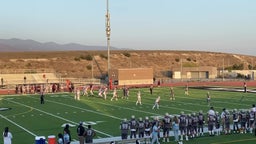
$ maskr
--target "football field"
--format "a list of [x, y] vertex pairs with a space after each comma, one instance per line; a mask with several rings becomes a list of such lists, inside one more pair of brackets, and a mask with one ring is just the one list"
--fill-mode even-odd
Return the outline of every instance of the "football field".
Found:
[[[225, 108], [231, 111], [234, 109], [250, 109], [254, 103], [256, 103], [256, 93], [244, 93], [240, 91], [226, 91], [216, 88], [212, 89], [198, 88], [189, 88], [189, 96], [184, 95], [184, 87], [174, 87], [175, 100], [170, 100], [170, 91], [169, 87], [154, 87], [152, 96], [149, 92], [149, 88], [130, 88], [129, 99], [122, 99], [123, 94], [121, 88], [118, 92], [119, 99], [111, 101], [112, 91], [109, 91], [107, 101], [97, 95], [97, 91], [95, 91], [94, 96], [82, 96], [80, 101], [74, 99], [74, 93], [45, 94], [45, 104], [40, 104], [40, 95], [15, 95], [1, 96], [0, 99], [0, 127], [2, 132], [7, 125], [13, 135], [13, 144], [33, 144], [35, 141], [35, 136], [43, 136], [56, 135], [63, 132], [63, 126], [69, 123], [73, 142], [77, 140], [76, 132], [76, 128], [79, 122], [83, 121], [85, 125], [92, 125], [92, 128], [97, 132], [95, 139], [109, 138], [120, 136], [120, 122], [125, 118], [130, 119], [133, 114], [137, 120], [140, 116], [144, 119], [147, 115], [151, 120], [156, 116], [163, 116], [167, 112], [171, 115], [180, 114], [181, 110], [186, 114], [197, 113], [201, 110], [205, 113], [208, 111], [210, 106], [213, 106], [215, 110], [221, 113], [222, 109]], [[183, 143], [208, 144], [217, 144], [224, 143], [228, 144], [255, 143], [256, 139], [255, 134], [240, 134], [224, 135], [211, 137], [207, 136], [191, 139], [189, 141]], [[160, 105], [160, 109], [151, 109], [157, 96], [161, 96]], [[137, 97], [137, 92], [141, 91], [142, 101], [142, 105], [136, 105]], [[206, 103], [206, 95], [209, 90], [211, 97], [210, 105]], [[3, 141], [1, 136], [0, 142]]]

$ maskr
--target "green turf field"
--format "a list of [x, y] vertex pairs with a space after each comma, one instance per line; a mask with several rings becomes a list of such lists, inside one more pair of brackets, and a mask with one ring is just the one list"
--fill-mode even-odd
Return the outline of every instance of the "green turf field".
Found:
[[[11, 108], [11, 110], [0, 111], [0, 127], [3, 132], [4, 127], [8, 126], [14, 137], [13, 142], [15, 144], [33, 144], [35, 140], [35, 136], [41, 136], [56, 135], [60, 132], [63, 133], [63, 124], [68, 123], [75, 126], [70, 128], [73, 140], [77, 139], [76, 134], [76, 128], [79, 121], [83, 121], [87, 124], [91, 124], [97, 133], [95, 139], [119, 136], [120, 134], [119, 126], [121, 121], [125, 118], [130, 119], [131, 115], [135, 115], [136, 118], [148, 116], [151, 118], [154, 116], [162, 116], [167, 112], [170, 114], [178, 114], [183, 110], [186, 114], [203, 110], [204, 113], [208, 111], [210, 106], [206, 102], [206, 93], [210, 90], [198, 89], [189, 89], [190, 96], [184, 96], [184, 87], [175, 87], [174, 89], [176, 101], [171, 101], [169, 98], [169, 88], [160, 88], [156, 87], [153, 91], [153, 95], [149, 95], [149, 88], [134, 89], [130, 89], [130, 95], [128, 100], [122, 99], [119, 97], [119, 101], [109, 101], [112, 96], [112, 92], [109, 93], [107, 100], [102, 99], [97, 96], [81, 97], [81, 101], [74, 100], [74, 94], [67, 93], [55, 94], [47, 94], [45, 97], [45, 104], [40, 104], [40, 99], [39, 95], [32, 95], [0, 96], [0, 108]], [[249, 109], [253, 103], [256, 103], [256, 94], [251, 93], [216, 91], [210, 91], [211, 97], [211, 104], [219, 113], [224, 107], [228, 109]], [[226, 135], [210, 137], [207, 136], [196, 138], [184, 143], [195, 144], [218, 144], [222, 143], [229, 144], [239, 144], [243, 143], [248, 144], [256, 142], [256, 137], [252, 134], [235, 134], [231, 135]], [[152, 110], [153, 103], [158, 95], [161, 95], [160, 108]], [[142, 98], [142, 106], [137, 106], [135, 105], [137, 98], [136, 93], [140, 89]], [[122, 97], [122, 92], [120, 89], [117, 93]], [[3, 141], [1, 136], [0, 143]]]

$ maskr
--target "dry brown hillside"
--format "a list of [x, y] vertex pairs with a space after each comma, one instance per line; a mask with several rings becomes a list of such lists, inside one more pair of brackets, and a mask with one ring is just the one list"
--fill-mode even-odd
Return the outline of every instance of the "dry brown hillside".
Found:
[[[154, 70], [154, 74], [156, 78], [169, 77], [168, 72], [170, 72], [172, 68], [181, 66], [181, 62], [183, 67], [188, 66], [214, 66], [219, 68], [231, 66], [235, 65], [243, 65], [244, 69], [248, 69], [248, 67], [256, 65], [254, 61], [256, 58], [255, 56], [250, 56], [233, 54], [219, 53], [209, 52], [187, 51], [111, 51], [110, 64], [111, 62], [111, 68], [131, 68], [152, 67]], [[64, 77], [69, 77], [90, 78], [93, 76], [98, 78], [107, 73], [107, 51], [62, 51], [60, 52], [4, 52], [0, 53], [0, 64], [1, 72], [12, 71], [20, 69], [53, 69]], [[90, 60], [93, 58], [94, 56], [94, 60]]]

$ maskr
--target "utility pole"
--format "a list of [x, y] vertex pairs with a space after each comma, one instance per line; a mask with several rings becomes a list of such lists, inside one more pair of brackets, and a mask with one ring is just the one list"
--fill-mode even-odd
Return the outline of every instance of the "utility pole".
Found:
[[224, 81], [224, 59], [223, 57], [223, 61], [222, 72], [222, 81]]
[[109, 8], [109, 4], [108, 0], [106, 0], [106, 7], [107, 5], [106, 9], [107, 9], [105, 17], [106, 17], [106, 24], [105, 22], [106, 30], [107, 44], [107, 53], [108, 57], [107, 68], [108, 71], [107, 72], [108, 80], [110, 76], [109, 74], [110, 68], [110, 34], [111, 30], [110, 25], [110, 17]]

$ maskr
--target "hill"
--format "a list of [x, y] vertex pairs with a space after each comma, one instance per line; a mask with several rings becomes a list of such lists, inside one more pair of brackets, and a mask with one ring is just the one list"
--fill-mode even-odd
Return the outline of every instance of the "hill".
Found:
[[[27, 51], [66, 51], [75, 50], [73, 51], [80, 50], [106, 50], [106, 46], [92, 46], [84, 45], [73, 43], [64, 44], [60, 44], [53, 42], [49, 42], [43, 43], [32, 40], [25, 40], [14, 38], [12, 39], [0, 39], [0, 52], [15, 52], [20, 51], [18, 52]], [[116, 50], [117, 50], [117, 48], [111, 47], [111, 49]]]
[[[112, 51], [111, 50], [110, 65], [111, 68], [133, 68], [152, 67], [154, 71], [154, 76], [157, 78], [164, 78], [169, 77], [169, 73], [172, 68], [177, 67], [181, 67], [181, 63], [183, 67], [190, 66], [214, 66], [220, 69], [224, 67], [231, 67], [235, 65], [242, 65], [244, 69], [250, 69], [255, 65], [254, 61], [256, 58], [255, 56], [239, 55], [235, 54], [219, 53], [210, 52], [192, 51], [133, 51], [116, 50]], [[57, 72], [63, 77], [91, 78], [91, 77], [100, 78], [107, 74], [107, 51], [44, 51], [40, 52], [0, 52], [0, 65], [1, 73], [6, 72], [13, 72], [19, 69], [39, 69], [44, 70], [49, 69], [53, 69]]]

